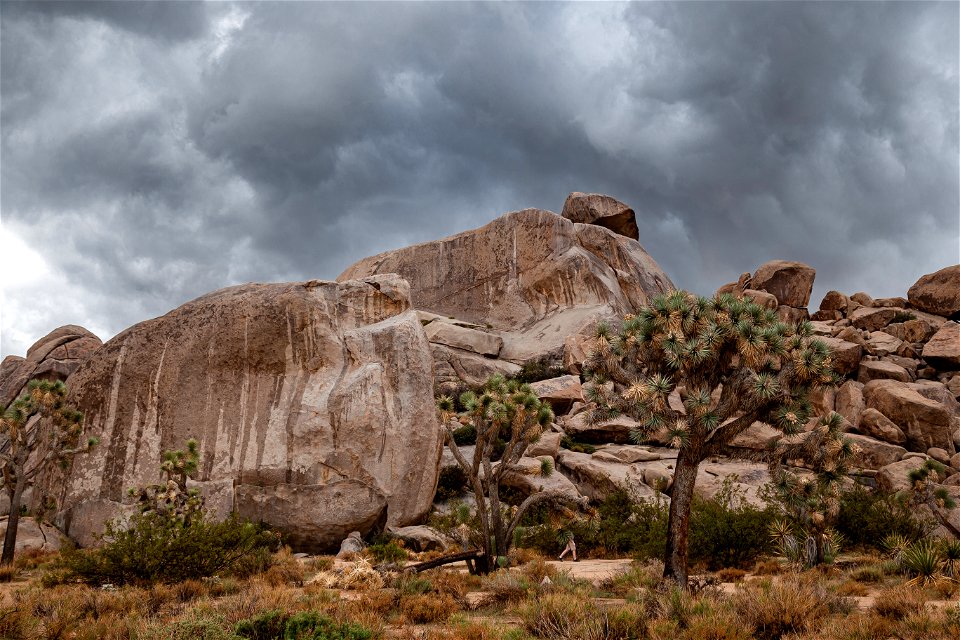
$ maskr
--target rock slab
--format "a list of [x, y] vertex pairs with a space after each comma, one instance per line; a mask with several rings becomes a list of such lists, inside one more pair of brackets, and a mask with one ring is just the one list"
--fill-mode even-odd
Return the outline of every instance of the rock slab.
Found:
[[263, 521], [289, 535], [293, 546], [309, 551], [330, 551], [354, 529], [365, 534], [376, 527], [413, 525], [428, 512], [437, 482], [443, 438], [434, 408], [430, 346], [410, 301], [407, 282], [392, 274], [338, 283], [321, 281], [281, 284], [251, 284], [223, 289], [192, 301], [162, 317], [135, 325], [106, 343], [72, 378], [69, 400], [85, 413], [87, 432], [102, 442], [89, 454], [79, 457], [66, 478], [48, 478], [49, 487], [59, 487], [57, 523], [73, 538], [87, 542], [105, 518], [121, 511], [126, 488], [157, 482], [162, 451], [182, 447], [188, 438], [197, 438], [202, 453], [197, 485], [216, 484], [223, 501], [244, 517]]

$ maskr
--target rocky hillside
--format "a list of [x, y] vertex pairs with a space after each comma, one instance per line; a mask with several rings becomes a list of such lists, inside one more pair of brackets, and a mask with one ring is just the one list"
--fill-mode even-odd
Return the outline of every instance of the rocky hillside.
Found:
[[[215, 513], [234, 511], [286, 531], [295, 545], [306, 550], [329, 550], [348, 534], [417, 523], [429, 512], [441, 466], [452, 463], [434, 408], [434, 394], [479, 384], [493, 373], [517, 374], [523, 364], [537, 359], [561, 375], [533, 384], [537, 394], [554, 406], [558, 419], [523, 462], [532, 472], [507, 479], [521, 494], [549, 487], [599, 500], [624, 483], [642, 497], [669, 490], [677, 452], [660, 446], [630, 444], [631, 421], [623, 417], [596, 425], [587, 421], [581, 374], [595, 324], [632, 312], [674, 285], [638, 242], [640, 232], [631, 208], [606, 195], [573, 193], [560, 214], [532, 209], [508, 213], [479, 229], [367, 258], [347, 268], [337, 281], [237, 286], [208, 294], [154, 320], [137, 324], [104, 344], [80, 327], [62, 327], [36, 343], [24, 358], [9, 357], [0, 366], [0, 399], [10, 401], [31, 377], [67, 378], [72, 400], [85, 414], [87, 431], [102, 441], [92, 454], [81, 457], [67, 474], [46, 477], [40, 491], [57, 497], [56, 523], [81, 544], [90, 544], [106, 519], [128, 513], [126, 488], [156, 482], [161, 451], [180, 447], [191, 437], [198, 439], [203, 460], [196, 481]], [[835, 366], [847, 379], [840, 387], [813, 398], [819, 411], [839, 411], [862, 452], [858, 476], [888, 489], [903, 487], [909, 471], [930, 456], [948, 465], [947, 487], [960, 497], [960, 324], [960, 265], [922, 277], [903, 298], [875, 299], [864, 293], [829, 292], [813, 314], [808, 311], [815, 269], [797, 262], [772, 261], [718, 291], [753, 298], [790, 322], [811, 318], [817, 334], [834, 349]], [[771, 427], [757, 422], [732, 444], [743, 452], [742, 459], [714, 458], [702, 464], [696, 490], [710, 496], [731, 476], [751, 500], [769, 479], [766, 465], [752, 460], [778, 435]], [[543, 479], [534, 473], [547, 456], [559, 472]]]

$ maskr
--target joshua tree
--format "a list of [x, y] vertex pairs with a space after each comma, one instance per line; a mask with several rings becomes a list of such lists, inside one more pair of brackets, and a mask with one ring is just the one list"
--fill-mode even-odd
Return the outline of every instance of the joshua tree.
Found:
[[904, 498], [909, 504], [920, 512], [927, 511], [933, 516], [933, 520], [948, 530], [954, 536], [960, 538], [960, 529], [951, 523], [945, 512], [955, 508], [956, 504], [947, 489], [939, 484], [945, 476], [945, 466], [934, 459], [928, 459], [918, 468], [911, 471], [908, 476], [911, 483], [909, 490], [905, 492]]
[[203, 501], [198, 489], [187, 489], [187, 478], [192, 476], [197, 471], [199, 460], [198, 442], [191, 438], [187, 443], [187, 450], [169, 450], [164, 452], [160, 469], [166, 476], [166, 483], [136, 489], [131, 488], [128, 493], [137, 498], [142, 514], [154, 512], [165, 517], [178, 520], [186, 526], [190, 525], [194, 517], [202, 515]]
[[[486, 383], [478, 394], [469, 391], [461, 395], [460, 404], [466, 409], [464, 416], [476, 430], [476, 445], [473, 460], [467, 460], [454, 441], [453, 430], [455, 403], [449, 396], [439, 397], [438, 404], [442, 421], [448, 432], [447, 443], [460, 466], [466, 474], [475, 497], [482, 531], [486, 567], [481, 567], [481, 571], [497, 568], [496, 558], [507, 555], [513, 539], [513, 535], [523, 516], [532, 506], [545, 502], [559, 505], [577, 501], [573, 497], [558, 491], [543, 491], [532, 493], [511, 514], [505, 512], [499, 496], [501, 479], [508, 473], [524, 473], [518, 463], [530, 444], [538, 440], [544, 428], [552, 422], [554, 415], [549, 405], [540, 401], [529, 385], [494, 374]], [[499, 463], [491, 461], [499, 440], [506, 441]], [[545, 460], [540, 472], [546, 475], [552, 472], [552, 467]]]
[[23, 492], [32, 480], [56, 461], [66, 465], [73, 456], [86, 450], [98, 442], [94, 437], [82, 442], [82, 414], [64, 403], [67, 387], [60, 381], [54, 382], [31, 380], [27, 387], [27, 392], [5, 409], [0, 416], [0, 463], [3, 473], [3, 484], [10, 498], [10, 510], [0, 564], [9, 564], [13, 561]]
[[[837, 553], [839, 535], [831, 527], [839, 514], [841, 481], [847, 474], [849, 465], [858, 453], [858, 447], [845, 437], [842, 416], [832, 411], [828, 416], [821, 417], [816, 426], [810, 431], [780, 439], [773, 454], [771, 467], [776, 495], [788, 520], [775, 523], [772, 533], [788, 557], [809, 567], [822, 564]], [[802, 459], [812, 467], [814, 475], [803, 478], [781, 466], [782, 461]]]
[[605, 325], [598, 327], [594, 348], [587, 366], [592, 375], [587, 387], [588, 400], [593, 404], [592, 417], [597, 422], [623, 413], [640, 423], [633, 436], [639, 442], [654, 434], [679, 450], [670, 504], [664, 578], [686, 585], [689, 517], [699, 463], [707, 457], [725, 452], [730, 441], [757, 421], [764, 421], [789, 434], [800, 433], [811, 414], [808, 394], [815, 386], [835, 384], [829, 347], [812, 336], [812, 326], [806, 321], [792, 327], [778, 320], [777, 314], [746, 299], [725, 295], [710, 299], [679, 291], [657, 297], [635, 315], [627, 316], [617, 332]]

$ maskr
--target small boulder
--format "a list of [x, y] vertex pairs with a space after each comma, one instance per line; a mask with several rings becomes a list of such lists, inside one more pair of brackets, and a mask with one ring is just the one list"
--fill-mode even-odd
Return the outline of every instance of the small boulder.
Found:
[[776, 310], [778, 306], [778, 300], [773, 294], [763, 291], [752, 289], [747, 289], [742, 292], [742, 297], [749, 297], [755, 303], [767, 309]]
[[567, 197], [560, 215], [576, 223], [592, 224], [604, 227], [619, 234], [639, 241], [639, 229], [636, 222], [634, 211], [625, 204], [608, 195], [573, 192]]
[[856, 429], [862, 420], [862, 413], [866, 407], [862, 392], [864, 384], [856, 381], [848, 380], [841, 385], [837, 390], [835, 401], [835, 410], [842, 416]]
[[899, 309], [887, 308], [883, 308], [861, 307], [848, 316], [852, 325], [857, 328], [869, 331], [877, 331], [887, 326], [896, 316]]
[[896, 354], [902, 345], [902, 341], [882, 331], [875, 331], [870, 333], [866, 343], [866, 348], [869, 353], [880, 357], [892, 354]]
[[860, 305], [866, 307], [874, 307], [874, 302], [873, 297], [864, 292], [858, 292], [851, 295], [850, 299]]
[[336, 556], [337, 558], [342, 559], [346, 557], [350, 554], [359, 553], [364, 549], [364, 544], [361, 533], [357, 531], [352, 531], [341, 543], [340, 548]]
[[911, 306], [929, 313], [945, 317], [950, 317], [960, 312], [960, 265], [953, 265], [932, 273], [922, 276], [908, 291], [908, 299]]
[[960, 324], [953, 322], [948, 322], [943, 325], [930, 339], [923, 348], [922, 355], [927, 362], [936, 368], [943, 370], [953, 370], [960, 369]]
[[561, 424], [566, 434], [575, 440], [590, 443], [612, 443], [625, 444], [633, 442], [631, 435], [633, 431], [641, 426], [638, 422], [626, 416], [619, 416], [615, 418], [597, 423], [591, 423], [588, 412], [583, 412], [561, 420]]
[[951, 460], [951, 455], [944, 449], [937, 447], [931, 447], [926, 452], [928, 456], [945, 465], [949, 465]]
[[778, 317], [781, 321], [789, 325], [795, 325], [801, 322], [808, 320], [810, 316], [806, 308], [798, 308], [786, 305], [779, 305], [776, 310]]
[[437, 343], [475, 353], [483, 356], [492, 357], [498, 356], [503, 345], [503, 339], [496, 335], [446, 322], [438, 321], [432, 321], [423, 328], [430, 343]]
[[855, 372], [858, 368], [863, 355], [863, 349], [859, 344], [836, 337], [819, 336], [818, 339], [823, 342], [830, 348], [833, 355], [833, 367], [836, 372], [842, 375], [846, 375]]
[[901, 429], [892, 421], [880, 412], [873, 408], [865, 408], [859, 416], [859, 423], [858, 427], [864, 434], [891, 444], [902, 445], [906, 444], [907, 438]]
[[442, 551], [455, 546], [454, 541], [433, 528], [422, 525], [412, 525], [403, 527], [388, 529], [389, 534], [403, 541], [405, 547], [417, 552], [432, 551], [437, 550]]
[[845, 436], [860, 449], [859, 461], [865, 469], [879, 469], [899, 461], [907, 451], [903, 447], [887, 443], [864, 435], [850, 434]]
[[[27, 516], [21, 516], [18, 523], [15, 553], [20, 553], [31, 550], [38, 550], [46, 552], [59, 551], [68, 541], [67, 537], [55, 527], [46, 523], [38, 523], [35, 518]], [[6, 534], [8, 517], [4, 516], [0, 520], [0, 538]]]
[[838, 312], [845, 314], [849, 305], [849, 298], [844, 294], [834, 290], [827, 292], [819, 305], [819, 311]]
[[547, 432], [542, 434], [537, 441], [528, 446], [525, 455], [533, 457], [548, 456], [555, 458], [559, 451], [562, 434], [558, 432]]
[[574, 403], [583, 401], [583, 392], [579, 376], [573, 375], [566, 375], [532, 383], [530, 387], [540, 400], [548, 402], [557, 414], [564, 414]]
[[780, 304], [799, 309], [807, 308], [815, 277], [815, 270], [808, 265], [798, 262], [775, 260], [761, 265], [754, 274], [751, 283], [753, 289], [769, 292], [775, 296]]
[[876, 478], [877, 484], [880, 489], [887, 492], [894, 493], [909, 489], [912, 485], [909, 476], [911, 472], [919, 468], [925, 463], [926, 457], [919, 457], [905, 456], [902, 460], [887, 465], [879, 469]]
[[859, 366], [858, 381], [865, 384], [871, 380], [886, 379], [890, 379], [905, 382], [911, 382], [910, 376], [906, 369], [891, 362], [877, 360], [875, 361], [862, 361]]

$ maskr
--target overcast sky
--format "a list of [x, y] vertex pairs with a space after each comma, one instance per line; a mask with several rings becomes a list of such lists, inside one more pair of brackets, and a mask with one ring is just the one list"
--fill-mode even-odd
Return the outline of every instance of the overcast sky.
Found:
[[477, 227], [510, 210], [535, 206], [559, 212], [569, 191], [608, 192], [637, 210], [642, 243], [678, 286], [705, 293], [772, 258], [800, 260], [818, 269], [813, 308], [828, 289], [901, 296], [920, 275], [960, 261], [960, 204], [958, 200], [958, 3], [644, 3], [636, 4], [284, 3], [2, 3], [0, 254], [2, 354], [22, 354], [35, 339], [63, 323], [81, 324], [104, 338], [211, 290], [241, 282], [335, 278], [348, 264], [367, 255]]

